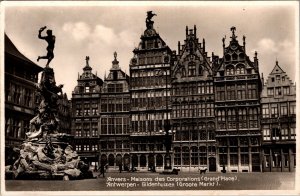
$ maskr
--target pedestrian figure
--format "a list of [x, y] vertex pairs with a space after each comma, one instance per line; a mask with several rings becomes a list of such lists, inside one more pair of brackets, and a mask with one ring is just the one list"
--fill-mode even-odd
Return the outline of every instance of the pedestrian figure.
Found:
[[122, 170], [122, 164], [120, 162], [119, 167], [119, 171], [121, 174]]
[[99, 173], [98, 177], [101, 177], [101, 173], [102, 174], [104, 178], [105, 176], [105, 168], [104, 164], [101, 164], [100, 167], [100, 175]]
[[54, 57], [54, 53], [53, 53], [55, 41], [55, 37], [56, 36], [52, 35], [52, 30], [48, 29], [47, 32], [46, 30], [47, 36], [41, 36], [42, 31], [43, 31], [47, 28], [46, 26], [41, 28], [40, 28], [38, 36], [39, 39], [43, 39], [48, 43], [47, 50], [47, 55], [45, 56], [38, 56], [37, 62], [38, 61], [41, 59], [48, 59], [46, 66], [47, 68], [49, 65], [49, 64]]

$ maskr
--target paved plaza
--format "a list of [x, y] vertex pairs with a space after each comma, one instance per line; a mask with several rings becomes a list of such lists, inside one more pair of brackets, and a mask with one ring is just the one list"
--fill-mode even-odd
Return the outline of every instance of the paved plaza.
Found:
[[125, 172], [121, 173], [113, 172], [106, 173], [105, 178], [101, 177], [93, 179], [89, 179], [68, 181], [61, 181], [57, 180], [53, 181], [45, 180], [6, 180], [5, 184], [6, 186], [6, 191], [117, 191], [123, 190], [130, 191], [161, 190], [293, 190], [295, 185], [295, 173], [225, 173], [227, 174], [219, 173], [208, 173], [204, 174], [194, 173], [179, 173], [179, 175], [164, 175], [157, 173], [129, 173]]

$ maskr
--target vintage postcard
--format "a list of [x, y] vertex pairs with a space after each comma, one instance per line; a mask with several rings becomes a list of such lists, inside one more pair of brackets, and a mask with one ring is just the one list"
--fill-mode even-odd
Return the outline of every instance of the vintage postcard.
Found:
[[299, 129], [297, 95], [299, 89], [299, 1], [247, 1], [104, 1], [100, 2], [80, 1], [8, 2], [4, 0], [1, 4], [1, 136], [1, 195], [190, 195], [299, 195], [299, 156], [295, 153], [299, 151]]

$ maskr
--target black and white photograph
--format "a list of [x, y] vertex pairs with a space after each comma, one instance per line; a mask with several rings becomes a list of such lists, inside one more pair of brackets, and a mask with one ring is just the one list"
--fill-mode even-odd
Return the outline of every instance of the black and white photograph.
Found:
[[299, 89], [299, 1], [70, 1], [1, 1], [1, 81], [1, 173], [1, 195], [226, 195], [299, 195], [299, 154], [299, 142], [299, 134], [296, 95]]

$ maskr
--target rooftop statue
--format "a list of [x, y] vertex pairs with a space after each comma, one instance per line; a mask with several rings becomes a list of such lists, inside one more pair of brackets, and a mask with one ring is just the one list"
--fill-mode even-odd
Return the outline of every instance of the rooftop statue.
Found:
[[48, 59], [46, 66], [47, 67], [49, 67], [49, 65], [51, 61], [54, 57], [54, 53], [53, 53], [55, 42], [55, 37], [52, 33], [52, 30], [48, 29], [47, 32], [46, 30], [47, 36], [42, 36], [41, 33], [47, 28], [46, 26], [41, 28], [40, 28], [38, 36], [39, 39], [43, 39], [48, 43], [47, 50], [47, 55], [45, 56], [38, 56], [37, 62], [38, 61], [41, 59]]
[[154, 18], [152, 17], [157, 15], [151, 12], [153, 11], [149, 11], [147, 12], [146, 25], [147, 29], [152, 29], [153, 28], [153, 24], [154, 22], [150, 19]]

